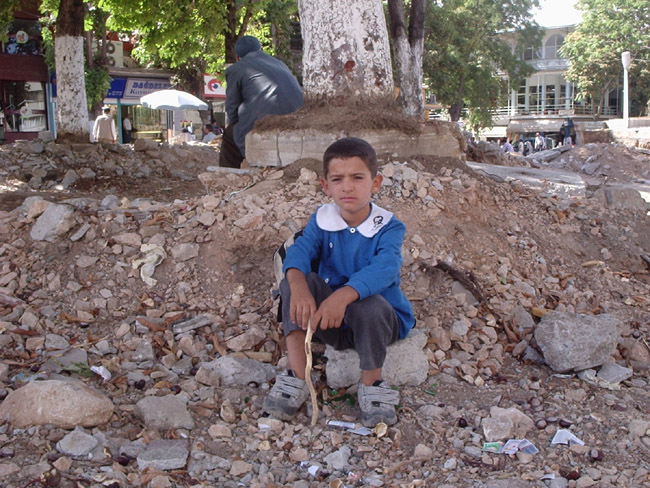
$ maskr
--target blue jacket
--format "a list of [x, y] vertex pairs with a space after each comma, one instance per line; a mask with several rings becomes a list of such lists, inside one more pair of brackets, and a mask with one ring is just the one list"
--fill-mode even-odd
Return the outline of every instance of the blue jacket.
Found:
[[306, 276], [311, 270], [311, 261], [316, 258], [320, 260], [318, 274], [335, 290], [344, 286], [350, 286], [358, 292], [360, 300], [376, 294], [383, 296], [393, 307], [400, 321], [400, 339], [405, 338], [415, 322], [411, 304], [400, 289], [401, 248], [405, 232], [404, 224], [387, 211], [375, 205], [371, 205], [371, 212], [368, 218], [356, 228], [350, 228], [341, 216], [338, 207], [332, 203], [320, 206], [311, 217], [302, 234], [288, 250], [283, 265], [283, 272], [290, 268], [300, 269]]
[[234, 139], [241, 152], [245, 157], [245, 136], [253, 127], [256, 120], [264, 115], [271, 114], [279, 115], [294, 112], [302, 106], [303, 102], [302, 90], [294, 76], [283, 62], [259, 50], [247, 54], [237, 62], [226, 69], [226, 102], [225, 106], [229, 124], [236, 124], [234, 128]]

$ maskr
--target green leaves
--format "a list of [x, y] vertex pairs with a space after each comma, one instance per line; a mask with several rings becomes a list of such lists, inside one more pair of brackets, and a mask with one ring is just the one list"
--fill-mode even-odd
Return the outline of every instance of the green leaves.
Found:
[[567, 73], [567, 78], [576, 84], [582, 99], [591, 98], [600, 105], [609, 90], [616, 87], [623, 74], [621, 55], [623, 51], [630, 51], [634, 60], [629, 75], [633, 95], [637, 86], [646, 92], [636, 92], [637, 99], [630, 113], [641, 113], [643, 100], [649, 98], [648, 86], [650, 79], [646, 66], [650, 56], [650, 4], [645, 0], [580, 0], [579, 6], [583, 12], [583, 20], [574, 32], [568, 35], [559, 53], [570, 60], [570, 67]]
[[430, 88], [436, 95], [439, 102], [451, 107], [452, 120], [457, 120], [463, 107], [469, 107], [473, 125], [483, 127], [491, 125], [490, 109], [499, 106], [498, 96], [501, 82], [501, 74], [507, 74], [514, 85], [534, 70], [517, 57], [507, 41], [508, 37], [519, 46], [539, 46], [541, 42], [541, 31], [531, 20], [529, 10], [538, 4], [537, 0], [517, 0], [505, 2], [496, 2], [489, 0], [448, 0], [428, 5], [425, 44], [424, 74]]

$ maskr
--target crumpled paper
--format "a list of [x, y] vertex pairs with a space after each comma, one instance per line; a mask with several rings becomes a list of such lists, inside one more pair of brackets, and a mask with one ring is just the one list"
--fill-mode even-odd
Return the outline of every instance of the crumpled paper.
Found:
[[167, 254], [162, 246], [155, 244], [143, 244], [140, 248], [141, 252], [146, 254], [144, 258], [134, 260], [132, 263], [132, 268], [135, 269], [141, 267], [140, 274], [143, 281], [147, 284], [151, 286], [155, 285], [158, 282], [152, 277], [155, 271], [155, 269], [167, 256]]

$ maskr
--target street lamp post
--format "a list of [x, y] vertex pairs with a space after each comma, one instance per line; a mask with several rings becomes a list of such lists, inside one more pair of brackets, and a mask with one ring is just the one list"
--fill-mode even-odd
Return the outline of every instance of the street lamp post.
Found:
[[628, 79], [628, 70], [631, 64], [631, 54], [628, 50], [621, 53], [621, 58], [624, 70], [624, 85], [623, 89], [624, 93], [624, 104], [623, 115], [625, 127], [629, 129], [629, 102]]

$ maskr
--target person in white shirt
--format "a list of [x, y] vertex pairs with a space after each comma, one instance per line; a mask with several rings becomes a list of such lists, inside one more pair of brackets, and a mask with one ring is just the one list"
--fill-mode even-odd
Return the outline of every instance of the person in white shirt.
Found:
[[204, 143], [208, 143], [213, 140], [217, 137], [215, 133], [213, 132], [213, 128], [212, 124], [206, 124], [204, 128], [204, 136], [201, 142]]
[[110, 107], [104, 105], [103, 110], [103, 114], [98, 117], [95, 121], [93, 131], [94, 140], [101, 143], [116, 143], [116, 136], [117, 132], [114, 120], [110, 114]]
[[122, 124], [123, 128], [123, 143], [127, 144], [131, 142], [132, 125], [129, 116], [128, 112], [124, 117]]
[[542, 151], [547, 149], [546, 144], [545, 138], [538, 132], [536, 133], [535, 144], [535, 152], [537, 152]]

